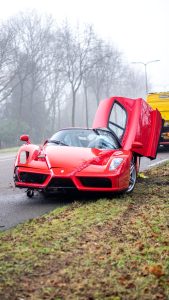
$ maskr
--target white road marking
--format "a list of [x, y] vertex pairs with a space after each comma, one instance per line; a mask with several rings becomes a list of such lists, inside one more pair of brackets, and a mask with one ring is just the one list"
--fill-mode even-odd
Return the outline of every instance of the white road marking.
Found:
[[163, 163], [169, 161], [169, 159], [165, 159], [161, 160], [155, 163], [149, 165], [150, 168]]

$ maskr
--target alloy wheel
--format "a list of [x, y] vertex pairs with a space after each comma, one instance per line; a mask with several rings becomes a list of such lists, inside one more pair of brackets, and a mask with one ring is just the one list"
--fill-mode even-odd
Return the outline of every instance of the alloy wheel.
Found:
[[137, 174], [136, 173], [136, 167], [134, 162], [132, 159], [130, 167], [130, 175], [129, 186], [127, 190], [127, 194], [128, 193], [132, 192], [135, 186]]

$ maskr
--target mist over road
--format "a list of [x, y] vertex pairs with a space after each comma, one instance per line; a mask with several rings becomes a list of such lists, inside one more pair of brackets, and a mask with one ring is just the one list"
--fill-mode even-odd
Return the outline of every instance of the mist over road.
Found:
[[[50, 211], [58, 207], [69, 204], [72, 200], [70, 196], [58, 194], [54, 197], [44, 198], [42, 194], [36, 193], [33, 198], [28, 198], [23, 190], [15, 189], [13, 182], [13, 169], [15, 157], [15, 153], [10, 154], [0, 154], [0, 209], [0, 231], [5, 230], [18, 224], [30, 219], [37, 217]], [[169, 158], [169, 153], [165, 151], [160, 151], [157, 156], [157, 159], [152, 161], [146, 158], [141, 158], [140, 172], [150, 167], [156, 163], [164, 161]]]

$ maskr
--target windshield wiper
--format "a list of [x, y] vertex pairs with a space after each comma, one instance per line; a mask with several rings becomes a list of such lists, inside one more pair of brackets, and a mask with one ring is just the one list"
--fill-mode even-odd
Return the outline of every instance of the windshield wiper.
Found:
[[57, 140], [49, 140], [49, 142], [57, 144], [58, 145], [67, 146], [69, 145], [61, 141]]

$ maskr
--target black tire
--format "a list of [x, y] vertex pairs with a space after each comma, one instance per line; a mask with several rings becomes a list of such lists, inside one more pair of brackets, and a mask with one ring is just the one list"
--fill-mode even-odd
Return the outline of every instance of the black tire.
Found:
[[137, 177], [136, 165], [134, 159], [131, 160], [130, 169], [130, 176], [128, 190], [127, 188], [126, 193], [131, 193], [133, 190], [135, 186]]
[[30, 189], [28, 189], [27, 192], [27, 197], [32, 198], [34, 195], [34, 191]]

